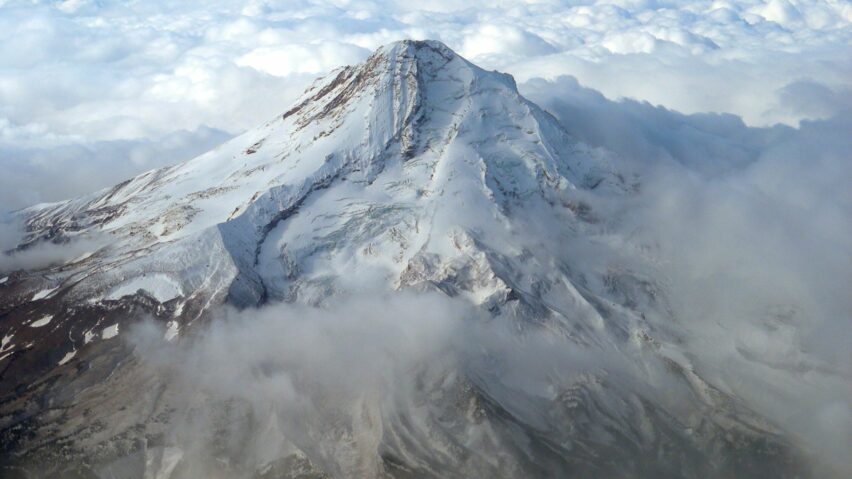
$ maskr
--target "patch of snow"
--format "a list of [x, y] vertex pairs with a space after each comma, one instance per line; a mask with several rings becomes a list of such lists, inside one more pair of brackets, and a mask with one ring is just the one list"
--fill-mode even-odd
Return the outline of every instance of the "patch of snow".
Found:
[[89, 330], [84, 333], [84, 344], [87, 344], [93, 340], [96, 336], [91, 330]]
[[94, 252], [87, 252], [69, 262], [72, 263], [76, 263], [84, 260], [88, 258], [94, 254]]
[[101, 333], [101, 339], [110, 339], [118, 335], [119, 331], [119, 326], [117, 323], [103, 329]]
[[8, 275], [7, 277], [0, 278], [0, 284], [1, 284], [5, 283], [8, 279]]
[[173, 279], [165, 274], [156, 273], [136, 277], [124, 282], [116, 287], [107, 295], [107, 299], [115, 300], [125, 296], [136, 294], [139, 289], [143, 290], [161, 303], [166, 302], [177, 297], [182, 296], [182, 290], [179, 284]]
[[172, 473], [178, 465], [183, 457], [183, 453], [181, 449], [176, 447], [164, 447], [162, 453], [159, 469], [155, 473], [154, 479], [167, 479], [172, 477]]
[[59, 366], [63, 365], [72, 359], [76, 356], [76, 350], [72, 350], [64, 355], [64, 356], [58, 363]]
[[43, 299], [47, 297], [57, 290], [59, 289], [58, 285], [57, 287], [50, 289], [46, 289], [38, 292], [33, 295], [32, 300], [34, 301]]
[[11, 343], [11, 339], [13, 338], [14, 334], [3, 335], [5, 336], [0, 341], [0, 360], [5, 358], [14, 352], [14, 343]]
[[171, 341], [178, 336], [179, 332], [179, 323], [176, 321], [169, 321], [167, 326], [168, 326], [163, 338], [167, 341]]
[[28, 325], [31, 327], [34, 328], [42, 327], [50, 323], [53, 317], [52, 315], [46, 315], [40, 319], [35, 321]]

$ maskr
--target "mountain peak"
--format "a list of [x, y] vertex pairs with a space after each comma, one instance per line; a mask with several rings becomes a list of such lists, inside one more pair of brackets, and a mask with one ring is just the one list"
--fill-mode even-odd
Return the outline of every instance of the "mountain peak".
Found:
[[386, 44], [378, 48], [372, 55], [388, 56], [391, 57], [404, 56], [419, 60], [423, 58], [422, 53], [427, 53], [436, 54], [448, 60], [455, 58], [461, 58], [459, 55], [442, 42], [437, 40], [421, 40], [405, 39]]
[[295, 106], [282, 115], [284, 120], [292, 117], [298, 128], [340, 118], [347, 111], [352, 111], [360, 100], [368, 99], [370, 104], [367, 108], [378, 114], [384, 113], [392, 125], [376, 125], [378, 130], [398, 132], [407, 128], [425, 105], [429, 104], [438, 109], [447, 109], [446, 102], [456, 102], [484, 91], [491, 92], [501, 91], [507, 96], [520, 97], [512, 75], [484, 70], [469, 62], [439, 41], [402, 40], [380, 47], [361, 64], [343, 67], [316, 81], [297, 102]]
[[[188, 162], [143, 175], [84, 198], [32, 208], [21, 213], [29, 231], [28, 242], [68, 239], [89, 231], [111, 235], [113, 244], [69, 266], [45, 285], [42, 276], [32, 276], [20, 291], [22, 300], [34, 289], [61, 288], [64, 304], [96, 305], [147, 290], [161, 303], [174, 302], [181, 322], [200, 316], [209, 305], [224, 302], [252, 306], [275, 298], [310, 302], [325, 295], [326, 270], [343, 282], [347, 277], [379, 277], [371, 289], [408, 285], [438, 260], [424, 259], [458, 254], [456, 243], [473, 245], [484, 231], [493, 239], [512, 234], [505, 226], [519, 221], [518, 212], [558, 208], [556, 215], [587, 221], [589, 215], [572, 195], [578, 190], [603, 190], [617, 182], [601, 154], [576, 143], [554, 118], [520, 95], [511, 76], [478, 68], [440, 42], [407, 40], [383, 46], [360, 65], [344, 67], [317, 81], [288, 112]], [[495, 285], [493, 292], [472, 292], [478, 302], [505, 292]], [[383, 243], [387, 254], [365, 254]]]
[[487, 76], [495, 79], [505, 84], [517, 93], [517, 87], [514, 79], [510, 74], [484, 70], [470, 62], [454, 51], [441, 41], [433, 40], [415, 40], [407, 39], [388, 44], [379, 48], [373, 53], [372, 57], [381, 57], [391, 60], [391, 64], [397, 63], [406, 64], [415, 64], [418, 72], [422, 74], [425, 79], [433, 79], [441, 77], [440, 72], [446, 69], [448, 73], [461, 69], [468, 71], [475, 76]]
[[416, 65], [417, 71], [426, 77], [437, 77], [442, 69], [456, 70], [460, 69], [468, 70], [477, 75], [489, 75], [510, 80], [512, 87], [516, 89], [513, 78], [509, 74], [486, 71], [471, 63], [458, 54], [442, 42], [435, 40], [415, 40], [408, 39], [390, 43], [378, 48], [364, 64], [370, 66], [380, 63], [380, 59], [385, 61], [385, 65], [390, 66], [389, 73], [398, 73], [403, 70], [392, 69], [397, 65]]

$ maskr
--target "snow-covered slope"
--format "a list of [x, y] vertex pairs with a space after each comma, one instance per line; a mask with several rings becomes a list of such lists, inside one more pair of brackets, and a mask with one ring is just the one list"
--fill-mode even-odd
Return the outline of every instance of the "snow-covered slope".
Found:
[[[422, 212], [450, 211], [452, 215], [423, 223], [428, 229], [485, 228], [525, 203], [565, 201], [563, 192], [582, 187], [618, 184], [601, 156], [571, 141], [553, 118], [520, 96], [510, 76], [481, 70], [441, 46], [401, 42], [377, 51], [363, 66], [345, 68], [318, 81], [291, 110], [213, 151], [176, 167], [153, 171], [90, 197], [24, 210], [31, 241], [94, 231], [111, 234], [111, 244], [83, 262], [102, 267], [70, 292], [73, 297], [89, 300], [96, 294], [108, 296], [124, 283], [145, 286], [137, 278], [148, 271], [162, 275], [150, 283], [169, 277], [166, 296], [191, 298], [201, 284], [211, 297], [226, 294], [238, 304], [256, 304], [272, 296], [288, 295], [285, 278], [292, 274], [259, 259], [293, 251], [302, 246], [298, 239], [328, 238], [324, 246], [334, 251], [360, 242], [340, 228], [355, 227], [369, 219], [374, 242], [400, 243], [386, 236], [391, 227], [432, 217]], [[389, 265], [345, 250], [340, 256], [357, 262], [343, 267], [379, 269], [398, 274], [425, 244], [431, 231], [416, 235], [400, 230], [407, 243]], [[309, 200], [312, 226], [296, 212]], [[394, 205], [389, 211], [372, 211], [376, 205]], [[342, 242], [322, 232], [340, 231]], [[291, 246], [281, 249], [282, 240]]]
[[[606, 241], [611, 201], [628, 201], [635, 184], [615, 170], [608, 154], [576, 142], [553, 117], [522, 97], [510, 76], [477, 68], [438, 42], [403, 41], [381, 48], [361, 65], [343, 68], [317, 81], [290, 110], [212, 151], [180, 165], [146, 173], [117, 186], [80, 199], [33, 207], [18, 213], [29, 233], [21, 248], [88, 239], [94, 250], [70, 262], [41, 270], [12, 272], [1, 287], [4, 342], [0, 354], [6, 451], [57, 457], [49, 445], [58, 433], [69, 438], [69, 457], [92, 457], [91, 449], [127, 434], [131, 421], [149, 425], [163, 406], [158, 397], [139, 421], [114, 410], [121, 401], [102, 398], [97, 381], [134, 371], [120, 340], [128, 325], [142, 314], [157, 319], [169, 341], [183, 340], [213, 308], [228, 303], [241, 308], [281, 301], [327, 306], [340, 298], [397, 290], [437, 291], [476, 305], [491, 316], [516, 323], [518, 331], [545, 331], [613, 359], [655, 372], [660, 365], [670, 373], [671, 387], [685, 394], [656, 394], [652, 388], [587, 375], [547, 398], [523, 395], [502, 384], [498, 373], [460, 379], [447, 389], [481, 402], [499, 443], [511, 452], [511, 466], [469, 462], [464, 444], [433, 457], [406, 434], [415, 434], [388, 418], [380, 441], [391, 452], [383, 473], [446, 476], [476, 473], [550, 475], [569, 471], [629, 476], [641, 471], [669, 476], [719, 474], [762, 466], [759, 472], [796, 471], [784, 440], [744, 405], [702, 379], [669, 319], [660, 281], [633, 272], [630, 260], [643, 252], [621, 250]], [[55, 407], [38, 399], [59, 393], [63, 410], [79, 411], [98, 403], [109, 426], [95, 431], [83, 423], [57, 421]], [[109, 386], [129, 392], [157, 380], [140, 376]], [[300, 453], [325, 472], [340, 472], [323, 456]], [[434, 414], [443, 418], [459, 413], [442, 401]], [[450, 429], [438, 437], [451, 444]], [[34, 431], [28, 440], [19, 429]], [[658, 460], [637, 461], [643, 454]], [[143, 450], [157, 449], [143, 440]]]

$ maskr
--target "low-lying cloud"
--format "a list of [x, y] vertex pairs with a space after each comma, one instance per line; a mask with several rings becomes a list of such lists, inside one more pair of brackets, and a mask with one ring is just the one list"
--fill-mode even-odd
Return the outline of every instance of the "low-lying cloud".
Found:
[[[380, 444], [383, 418], [395, 415], [394, 409], [412, 400], [422, 387], [420, 381], [436, 379], [427, 375], [456, 373], [465, 339], [466, 321], [480, 316], [471, 306], [440, 295], [399, 294], [344, 299], [324, 309], [279, 303], [259, 310], [225, 311], [197, 335], [176, 345], [162, 341], [162, 330], [153, 323], [144, 323], [131, 334], [139, 359], [160, 376], [173, 378], [177, 416], [168, 432], [165, 443], [178, 449], [185, 468], [183, 477], [207, 476], [214, 457], [228, 458], [231, 477], [248, 477], [301, 450], [308, 454], [314, 465], [336, 476], [377, 477], [380, 466]], [[235, 411], [223, 417], [225, 408]]]
[[[674, 383], [663, 374], [645, 376], [649, 370], [664, 371], [663, 363], [646, 363], [641, 368], [598, 349], [583, 347], [560, 335], [530, 329], [522, 335], [511, 321], [492, 318], [466, 301], [435, 293], [396, 292], [335, 299], [322, 308], [278, 303], [256, 310], [226, 310], [194, 335], [178, 343], [164, 341], [162, 328], [152, 322], [140, 323], [130, 336], [137, 358], [154, 373], [172, 381], [174, 415], [164, 443], [183, 463], [180, 477], [208, 476], [211, 466], [226, 460], [230, 477], [248, 477], [302, 450], [315, 466], [335, 477], [382, 477], [384, 454], [412, 454], [409, 464], [449, 471], [454, 478], [491, 470], [490, 458], [508, 454], [494, 437], [499, 426], [472, 419], [484, 407], [474, 390], [483, 391], [516, 419], [540, 431], [554, 426], [547, 421], [550, 412], [537, 408], [554, 401], [574, 384], [584, 384], [588, 375], [598, 375], [642, 395], [650, 395], [655, 386], [662, 392], [655, 396], [677, 402], [687, 400], [686, 390], [666, 387]], [[421, 440], [430, 450], [418, 450]]]
[[71, 238], [67, 238], [61, 242], [54, 242], [42, 240], [29, 243], [24, 247], [20, 247], [27, 242], [26, 228], [19, 218], [8, 215], [0, 215], [0, 274], [20, 270], [35, 270], [68, 263], [92, 254], [109, 243], [109, 238], [105, 235], [89, 233]]
[[[146, 139], [103, 141], [89, 143], [82, 139], [72, 139], [65, 141], [56, 141], [30, 137], [16, 146], [14, 141], [7, 143], [0, 141], [0, 161], [4, 173], [0, 179], [0, 212], [18, 209], [37, 204], [53, 202], [76, 197], [109, 187], [145, 171], [175, 164], [192, 158], [214, 148], [230, 138], [229, 133], [204, 127], [192, 132], [182, 131], [169, 134], [154, 141]], [[0, 136], [4, 126], [0, 123]]]
[[749, 127], [733, 115], [700, 114], [688, 115], [631, 100], [611, 102], [596, 91], [582, 87], [572, 78], [564, 77], [552, 82], [532, 81], [522, 86], [530, 97], [555, 114], [578, 139], [618, 152], [621, 170], [639, 175], [640, 192], [620, 207], [619, 239], [642, 253], [645, 272], [663, 282], [678, 326], [692, 352], [701, 361], [703, 374], [795, 434], [833, 463], [852, 470], [845, 449], [852, 427], [848, 398], [852, 395], [852, 357], [848, 345], [852, 340], [852, 300], [847, 292], [852, 281], [852, 195], [847, 185], [852, 175], [852, 110], [839, 101], [836, 114], [828, 119], [803, 122], [799, 127], [777, 126], [766, 128]]

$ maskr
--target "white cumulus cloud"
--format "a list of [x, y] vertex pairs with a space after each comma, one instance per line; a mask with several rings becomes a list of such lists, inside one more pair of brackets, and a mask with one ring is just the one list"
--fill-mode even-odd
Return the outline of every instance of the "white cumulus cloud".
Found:
[[[601, 2], [520, 1], [424, 2], [353, 0], [220, 0], [208, 2], [160, 2], [6, 0], [0, 8], [0, 152], [0, 165], [5, 171], [26, 169], [34, 181], [19, 183], [0, 178], [5, 209], [82, 194], [146, 169], [183, 160], [187, 155], [164, 153], [152, 161], [132, 161], [135, 154], [116, 145], [156, 144], [183, 132], [215, 130], [225, 139], [280, 113], [318, 75], [342, 65], [358, 62], [379, 45], [405, 38], [441, 40], [483, 67], [508, 71], [521, 82], [541, 77], [551, 80], [567, 74], [610, 98], [633, 98], [687, 113], [722, 112], [741, 116], [748, 125], [797, 124], [802, 120], [828, 118], [847, 106], [852, 76], [852, 5], [834, 0], [658, 1], [620, 0]], [[81, 177], [56, 188], [48, 178], [67, 164], [45, 158], [44, 148], [62, 151], [84, 173], [97, 163], [100, 176], [90, 183]]]

